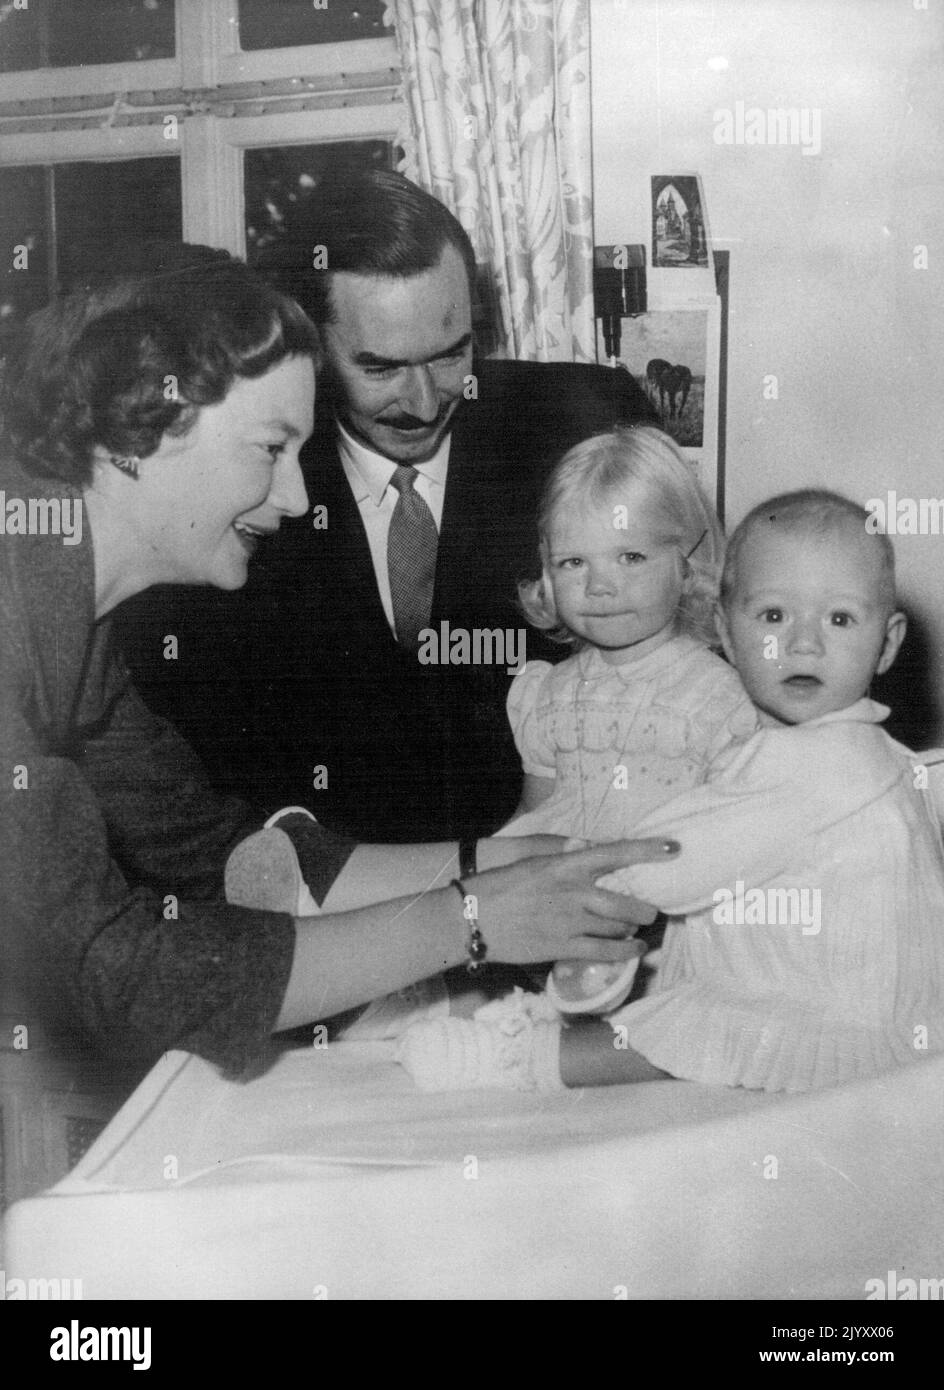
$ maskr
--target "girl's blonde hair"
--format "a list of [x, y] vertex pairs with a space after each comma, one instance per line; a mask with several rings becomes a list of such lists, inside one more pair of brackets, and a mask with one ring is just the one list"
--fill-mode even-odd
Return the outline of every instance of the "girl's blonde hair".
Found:
[[716, 514], [699, 487], [693, 470], [669, 435], [650, 425], [623, 427], [590, 438], [568, 451], [554, 468], [545, 485], [537, 516], [543, 572], [539, 579], [521, 582], [518, 587], [520, 605], [531, 623], [554, 639], [578, 650], [587, 644], [560, 623], [548, 569], [550, 532], [554, 517], [563, 506], [586, 507], [618, 503], [620, 490], [638, 484], [644, 495], [638, 506], [652, 532], [663, 543], [677, 545], [687, 565], [689, 582], [678, 606], [679, 629], [709, 645], [717, 644], [714, 616], [724, 545], [723, 533]]

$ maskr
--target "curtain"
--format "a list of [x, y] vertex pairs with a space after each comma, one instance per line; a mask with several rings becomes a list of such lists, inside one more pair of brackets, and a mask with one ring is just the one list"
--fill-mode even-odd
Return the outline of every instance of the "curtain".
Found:
[[390, 0], [400, 53], [409, 130], [404, 136], [403, 172], [449, 207], [472, 238], [478, 262], [489, 270], [498, 355], [531, 360], [595, 361], [595, 328], [593, 320], [589, 48], [589, 0]]

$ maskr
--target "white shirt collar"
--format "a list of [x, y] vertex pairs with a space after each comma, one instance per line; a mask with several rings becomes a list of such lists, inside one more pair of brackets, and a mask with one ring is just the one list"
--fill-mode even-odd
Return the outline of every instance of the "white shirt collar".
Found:
[[[395, 471], [398, 465], [353, 437], [339, 420], [339, 452], [343, 468], [358, 505], [369, 497], [376, 507], [380, 506]], [[430, 459], [413, 466], [433, 485], [444, 489], [445, 485], [451, 441], [451, 432], [447, 432], [435, 454]]]
[[796, 725], [786, 725], [761, 711], [758, 712], [761, 727], [789, 729], [796, 728], [808, 728], [835, 722], [851, 722], [878, 723], [884, 722], [891, 713], [891, 708], [864, 696], [851, 705], [842, 709], [833, 711]]

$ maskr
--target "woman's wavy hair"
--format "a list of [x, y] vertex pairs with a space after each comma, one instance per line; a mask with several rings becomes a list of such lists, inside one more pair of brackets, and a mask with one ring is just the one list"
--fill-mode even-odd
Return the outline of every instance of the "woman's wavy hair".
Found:
[[680, 630], [709, 645], [718, 645], [714, 616], [724, 545], [723, 533], [716, 514], [699, 487], [694, 470], [668, 435], [651, 425], [622, 426], [579, 443], [559, 460], [545, 486], [537, 517], [543, 571], [540, 578], [519, 583], [519, 602], [529, 621], [552, 639], [577, 650], [588, 644], [562, 625], [556, 607], [548, 568], [550, 528], [562, 508], [616, 507], [624, 493], [627, 505], [639, 507], [647, 525], [661, 542], [678, 546], [689, 580], [679, 603], [678, 616]]
[[221, 402], [237, 379], [258, 377], [287, 357], [305, 354], [321, 365], [318, 331], [294, 301], [280, 294], [227, 252], [199, 246], [153, 244], [141, 252], [136, 268], [86, 284], [54, 300], [27, 320], [5, 363], [0, 391], [0, 420], [5, 441], [23, 466], [36, 474], [80, 486], [90, 480], [95, 446], [116, 454], [146, 458], [158, 448], [163, 435], [182, 436], [190, 429], [200, 408]]

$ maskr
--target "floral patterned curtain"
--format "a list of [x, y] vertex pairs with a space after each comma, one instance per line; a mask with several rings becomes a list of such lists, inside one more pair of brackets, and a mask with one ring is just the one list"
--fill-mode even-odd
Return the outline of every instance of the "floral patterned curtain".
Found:
[[532, 360], [595, 360], [592, 272], [589, 46], [589, 0], [390, 0], [400, 52], [410, 132], [403, 140], [406, 156], [402, 171], [448, 206], [470, 234], [479, 261], [490, 269], [498, 312], [499, 355]]

